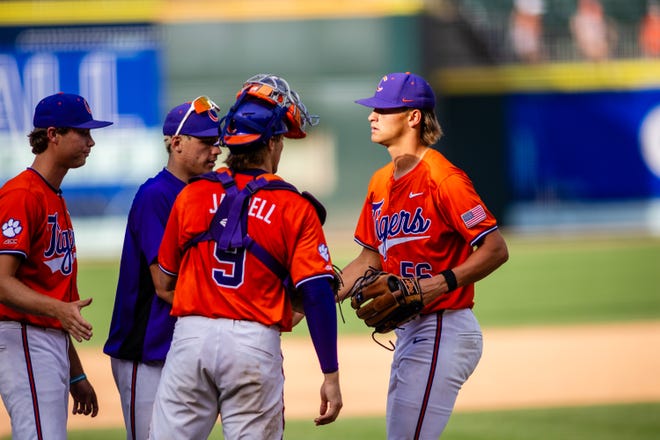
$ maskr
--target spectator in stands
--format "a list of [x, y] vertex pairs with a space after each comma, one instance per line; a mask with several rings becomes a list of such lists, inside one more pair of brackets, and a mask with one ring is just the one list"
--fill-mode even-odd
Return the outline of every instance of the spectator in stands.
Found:
[[543, 43], [543, 28], [542, 15], [544, 11], [544, 0], [515, 0], [513, 9], [510, 18], [510, 38], [513, 51], [516, 58], [521, 61], [532, 63], [539, 62], [545, 58], [545, 49]]
[[587, 59], [594, 61], [599, 61], [604, 60], [610, 57], [612, 48], [616, 45], [617, 35], [616, 29], [614, 25], [606, 15], [599, 0], [578, 0], [577, 8], [570, 20], [570, 27], [575, 43], [580, 54]]
[[640, 26], [639, 35], [639, 44], [643, 55], [650, 57], [656, 57], [660, 56], [660, 3], [655, 0], [649, 0], [646, 14], [643, 18]]

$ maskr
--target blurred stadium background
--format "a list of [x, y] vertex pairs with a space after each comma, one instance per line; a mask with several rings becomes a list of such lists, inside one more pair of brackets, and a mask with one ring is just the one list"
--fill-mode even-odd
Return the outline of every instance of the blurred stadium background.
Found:
[[[87, 96], [96, 118], [115, 121], [113, 127], [93, 132], [97, 144], [85, 167], [69, 172], [63, 188], [73, 218], [79, 255], [85, 264], [82, 291], [113, 291], [128, 209], [139, 184], [162, 168], [167, 158], [161, 140], [161, 125], [168, 108], [199, 95], [208, 94], [226, 111], [243, 80], [259, 72], [283, 75], [300, 93], [307, 107], [322, 119], [305, 140], [287, 141], [280, 175], [318, 196], [329, 209], [327, 229], [331, 246], [343, 249], [351, 245], [352, 232], [371, 173], [390, 157], [370, 141], [366, 110], [352, 101], [370, 95], [384, 72], [411, 71], [427, 76], [439, 96], [438, 116], [446, 134], [436, 147], [469, 173], [481, 194], [509, 235], [523, 236], [522, 242], [514, 239], [515, 258], [493, 277], [484, 280], [481, 299], [480, 312], [487, 326], [556, 322], [598, 322], [608, 320], [657, 320], [657, 241], [660, 236], [660, 53], [652, 52], [660, 37], [652, 32], [649, 50], [640, 37], [652, 0], [600, 0], [608, 28], [606, 53], [596, 58], [585, 56], [576, 43], [572, 20], [582, 0], [133, 0], [0, 1], [0, 184], [30, 164], [33, 157], [27, 142], [33, 108], [41, 97], [63, 90]], [[548, 416], [548, 423], [529, 422], [548, 433], [532, 438], [656, 438], [657, 423], [649, 424], [647, 437], [623, 434], [621, 427], [639, 431], [639, 414], [655, 421], [657, 406], [645, 410], [606, 414], [595, 421], [573, 412]], [[521, 55], [513, 41], [519, 12], [540, 29], [537, 53]], [[593, 234], [641, 236], [641, 253], [620, 249], [608, 252], [581, 237]], [[459, 438], [494, 438], [494, 426], [510, 426], [503, 438], [530, 438], [528, 431], [496, 412], [486, 435]], [[110, 294], [95, 294], [97, 332], [97, 344], [106, 334]], [[483, 422], [470, 412], [460, 426], [476, 427]], [[636, 374], [626, 370], [605, 380], [615, 384]], [[525, 235], [544, 235], [527, 246]], [[573, 238], [565, 249], [555, 237]], [[0, 422], [0, 434], [6, 434], [9, 426]], [[571, 420], [584, 431], [572, 432]], [[107, 259], [97, 267], [92, 257]], [[552, 428], [567, 429], [558, 435]]]
[[[111, 128], [93, 132], [97, 144], [85, 167], [69, 172], [63, 190], [74, 220], [80, 256], [119, 257], [128, 207], [139, 184], [162, 168], [166, 159], [160, 128], [168, 108], [206, 93], [226, 111], [244, 79], [264, 71], [284, 76], [299, 91], [307, 107], [322, 119], [305, 140], [287, 142], [280, 174], [319, 197], [329, 209], [327, 228], [349, 242], [370, 174], [389, 157], [370, 141], [366, 110], [352, 101], [370, 95], [382, 74], [392, 71], [413, 71], [429, 78], [439, 97], [438, 116], [446, 134], [436, 147], [469, 173], [486, 202], [507, 230], [517, 233], [567, 234], [592, 231], [660, 235], [660, 55], [645, 51], [639, 35], [652, 0], [601, 0], [608, 30], [608, 52], [596, 60], [581, 54], [571, 25], [579, 0], [269, 0], [208, 0], [82, 1], [0, 1], [0, 182], [4, 182], [33, 161], [27, 140], [33, 108], [41, 97], [61, 90], [87, 96], [96, 117], [116, 122]], [[521, 56], [513, 43], [514, 11], [535, 15], [540, 26], [538, 56], [532, 59]]]

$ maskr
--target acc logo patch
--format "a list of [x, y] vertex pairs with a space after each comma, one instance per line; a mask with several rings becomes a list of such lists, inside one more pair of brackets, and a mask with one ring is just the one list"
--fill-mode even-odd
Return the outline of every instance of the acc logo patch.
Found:
[[19, 235], [22, 231], [22, 227], [19, 220], [11, 218], [2, 224], [2, 235], [8, 238], [13, 238]]

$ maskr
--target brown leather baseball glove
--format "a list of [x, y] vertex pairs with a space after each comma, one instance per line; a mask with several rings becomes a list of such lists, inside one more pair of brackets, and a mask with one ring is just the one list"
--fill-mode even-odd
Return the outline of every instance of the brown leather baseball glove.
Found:
[[374, 332], [385, 333], [392, 331], [417, 316], [423, 308], [422, 292], [417, 278], [404, 278], [394, 274], [380, 271], [369, 268], [362, 277], [358, 278], [350, 291], [351, 305], [356, 311], [357, 316], [364, 321], [366, 325], [374, 328]]

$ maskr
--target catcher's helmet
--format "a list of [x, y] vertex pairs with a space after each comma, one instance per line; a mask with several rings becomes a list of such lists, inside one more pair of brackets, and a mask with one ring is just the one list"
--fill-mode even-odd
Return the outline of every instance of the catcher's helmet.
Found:
[[285, 121], [289, 130], [283, 136], [290, 138], [303, 138], [307, 135], [305, 129], [308, 124], [311, 126], [318, 124], [319, 118], [317, 115], [310, 115], [296, 92], [292, 90], [286, 80], [278, 76], [270, 74], [258, 74], [246, 80], [241, 89], [237, 95], [237, 102], [244, 97], [252, 97], [266, 101], [286, 109]]
[[289, 129], [284, 121], [286, 109], [266, 101], [255, 99], [240, 99], [230, 110], [220, 123], [220, 138], [222, 143], [230, 148], [237, 146], [244, 146], [249, 144], [262, 145], [274, 135], [287, 133]]

